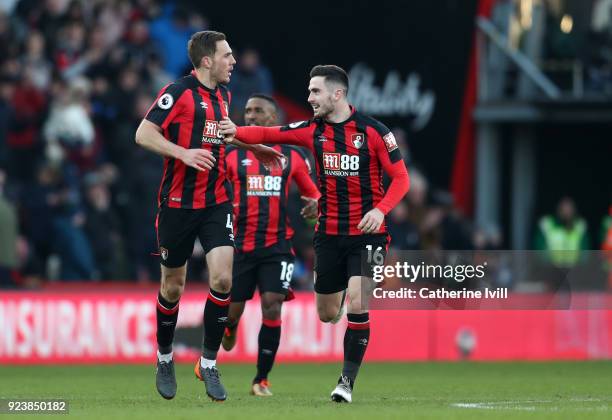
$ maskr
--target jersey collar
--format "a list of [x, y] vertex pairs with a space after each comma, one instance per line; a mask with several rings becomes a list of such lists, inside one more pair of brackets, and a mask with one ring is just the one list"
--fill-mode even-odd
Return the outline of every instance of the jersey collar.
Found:
[[356, 113], [357, 112], [355, 107], [351, 105], [349, 105], [351, 112], [350, 116], [345, 120], [341, 122], [335, 123], [324, 120], [322, 121], [326, 124], [332, 126], [341, 126], [346, 124], [353, 120], [354, 120]]
[[206, 91], [212, 93], [216, 93], [218, 89], [218, 84], [216, 88], [212, 89], [206, 86], [200, 82], [196, 75], [195, 70], [192, 70], [191, 73], [190, 73], [194, 80], [197, 86], [200, 87]]

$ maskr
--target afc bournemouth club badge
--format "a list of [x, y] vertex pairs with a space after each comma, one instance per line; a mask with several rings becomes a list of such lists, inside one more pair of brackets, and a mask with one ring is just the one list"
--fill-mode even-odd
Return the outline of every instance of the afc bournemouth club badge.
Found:
[[355, 148], [360, 149], [364, 142], [364, 134], [360, 133], [355, 133], [357, 134], [352, 134], [351, 137], [352, 142]]
[[160, 247], [159, 252], [160, 250], [160, 255], [161, 257], [164, 261], [167, 260], [168, 256], [168, 250], [165, 248], [164, 247]]

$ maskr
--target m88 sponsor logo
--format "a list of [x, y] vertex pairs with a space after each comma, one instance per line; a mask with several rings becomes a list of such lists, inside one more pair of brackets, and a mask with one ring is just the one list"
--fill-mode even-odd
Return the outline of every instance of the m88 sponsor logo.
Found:
[[323, 152], [323, 165], [325, 174], [335, 176], [355, 176], [359, 175], [359, 170], [360, 166], [359, 155]]
[[205, 120], [203, 134], [202, 138], [202, 142], [214, 144], [223, 144], [223, 136], [220, 134], [219, 129], [218, 122], [213, 120]]
[[282, 176], [262, 175], [247, 175], [247, 195], [258, 196], [280, 196], [282, 185]]

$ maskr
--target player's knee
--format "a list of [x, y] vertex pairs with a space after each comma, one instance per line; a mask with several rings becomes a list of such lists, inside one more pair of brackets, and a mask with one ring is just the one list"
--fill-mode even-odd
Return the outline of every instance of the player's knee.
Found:
[[281, 313], [282, 303], [284, 302], [285, 296], [281, 294], [273, 293], [266, 293], [268, 292], [262, 294], [261, 299], [261, 304], [262, 314], [263, 318], [270, 320], [277, 320], [281, 318]]
[[360, 313], [362, 309], [362, 304], [361, 293], [360, 289], [355, 291], [349, 291], [347, 295], [347, 309], [349, 313]]
[[231, 289], [232, 281], [231, 273], [219, 273], [215, 275], [211, 275], [210, 280], [210, 287], [214, 290], [221, 293], [229, 293]]
[[273, 320], [280, 319], [281, 313], [282, 301], [273, 301], [263, 302], [262, 300], [262, 315], [264, 319]]
[[169, 273], [162, 277], [161, 288], [162, 296], [172, 302], [177, 301], [182, 295], [184, 289], [185, 283], [184, 277], [179, 274], [169, 274]]
[[327, 313], [319, 313], [319, 317], [321, 322], [327, 323], [334, 319], [334, 317]]
[[166, 282], [162, 287], [162, 295], [171, 302], [175, 302], [179, 300], [182, 295], [184, 288], [184, 283], [179, 283], [175, 282], [169, 283]]
[[320, 308], [318, 312], [319, 317], [321, 321], [325, 323], [330, 322], [337, 316], [339, 309], [338, 307], [334, 307], [330, 308], [326, 308]]
[[357, 300], [350, 300], [348, 304], [347, 305], [347, 309], [348, 313], [359, 313], [363, 312], [362, 309], [362, 303], [360, 299], [355, 299]]
[[360, 301], [361, 299], [361, 290], [359, 289], [355, 289], [353, 290], [348, 290], [347, 293], [347, 300], [350, 302]]

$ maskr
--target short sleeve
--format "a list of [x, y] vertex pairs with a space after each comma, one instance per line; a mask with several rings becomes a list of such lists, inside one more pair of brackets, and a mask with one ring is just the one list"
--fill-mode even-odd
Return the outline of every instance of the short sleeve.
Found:
[[185, 88], [179, 84], [173, 83], [163, 88], [159, 93], [155, 101], [149, 109], [145, 117], [145, 119], [154, 123], [165, 130], [172, 120], [179, 114], [181, 107], [180, 100], [182, 95], [185, 91]]

